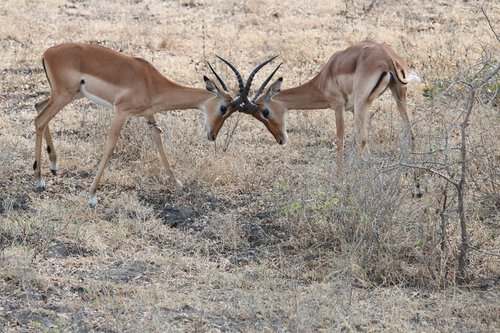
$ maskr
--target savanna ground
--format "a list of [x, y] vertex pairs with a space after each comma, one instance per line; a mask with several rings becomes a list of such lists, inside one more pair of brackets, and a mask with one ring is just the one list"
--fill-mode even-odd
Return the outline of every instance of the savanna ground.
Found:
[[[489, 77], [485, 85], [478, 85], [498, 63], [500, 4], [495, 1], [364, 1], [296, 0], [70, 1], [60, 0], [38, 1], [4, 0], [0, 4], [0, 332], [161, 332], [178, 331], [271, 332], [346, 331], [491, 332], [500, 330], [499, 212], [500, 208], [498, 74]], [[391, 44], [423, 79], [409, 88], [409, 102], [418, 145], [416, 156], [405, 155], [402, 124], [390, 93], [374, 102], [370, 124], [370, 159], [361, 161], [354, 156], [353, 116], [347, 114], [347, 155], [343, 171], [336, 168], [334, 119], [332, 110], [288, 112], [289, 143], [279, 147], [262, 124], [245, 115], [233, 115], [223, 127], [216, 144], [204, 140], [201, 111], [195, 110], [169, 112], [158, 116], [174, 172], [185, 185], [180, 189], [167, 188], [159, 175], [160, 161], [144, 120], [133, 118], [127, 123], [98, 192], [100, 200], [95, 211], [87, 206], [87, 193], [101, 155], [112, 111], [81, 99], [65, 108], [51, 123], [59, 159], [59, 176], [50, 176], [47, 155], [42, 156], [47, 192], [37, 193], [33, 177], [35, 104], [50, 93], [39, 58], [46, 48], [67, 41], [98, 43], [151, 61], [167, 77], [182, 84], [203, 87], [202, 74], [210, 75], [205, 61], [211, 61], [235, 91], [233, 74], [215, 58], [216, 53], [232, 61], [246, 76], [257, 63], [278, 53], [286, 89], [313, 77], [333, 52], [368, 38]], [[455, 283], [461, 239], [456, 189], [461, 173], [461, 127], [472, 90], [475, 94], [465, 140], [464, 207], [469, 247], [465, 278]], [[420, 167], [424, 197], [413, 199], [408, 166]], [[257, 75], [257, 85], [270, 72], [270, 66]]]

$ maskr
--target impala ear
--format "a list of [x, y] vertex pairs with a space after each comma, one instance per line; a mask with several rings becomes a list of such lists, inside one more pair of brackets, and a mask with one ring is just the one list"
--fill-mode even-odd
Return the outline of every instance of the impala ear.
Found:
[[270, 100], [281, 91], [281, 85], [283, 81], [283, 78], [281, 77], [275, 81], [268, 89], [265, 95], [265, 98], [266, 102], [272, 101]]
[[205, 82], [206, 90], [212, 93], [217, 96], [220, 95], [220, 90], [214, 82], [207, 77], [205, 76], [203, 76], [203, 78]]

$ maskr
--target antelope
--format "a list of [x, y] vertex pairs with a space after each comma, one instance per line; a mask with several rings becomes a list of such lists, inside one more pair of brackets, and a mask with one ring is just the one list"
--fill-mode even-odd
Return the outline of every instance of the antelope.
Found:
[[[114, 109], [114, 114], [112, 118], [103, 156], [90, 189], [88, 203], [91, 208], [95, 208], [97, 203], [96, 193], [99, 182], [115, 148], [121, 129], [129, 116], [138, 116], [146, 118], [148, 124], [166, 174], [170, 183], [177, 186], [182, 186], [172, 172], [161, 138], [162, 130], [156, 121], [155, 114], [162, 111], [200, 108], [204, 113], [205, 136], [208, 140], [214, 141], [225, 120], [236, 110], [235, 103], [224, 82], [208, 63], [211, 70], [219, 82], [221, 87], [204, 75], [205, 89], [184, 86], [171, 81], [164, 76], [152, 65], [144, 59], [128, 56], [105, 47], [93, 44], [66, 43], [49, 48], [43, 53], [42, 64], [51, 89], [50, 97], [36, 104], [37, 115], [35, 119], [36, 142], [35, 149], [35, 161], [33, 167], [38, 191], [45, 191], [45, 183], [41, 175], [41, 153], [43, 136], [46, 141], [51, 173], [56, 176], [58, 170], [56, 153], [48, 125], [51, 119], [65, 106], [75, 100], [85, 97], [97, 103]], [[269, 59], [255, 68], [252, 73], [253, 77], [260, 68], [273, 59]]]
[[[344, 154], [344, 111], [350, 111], [354, 112], [357, 147], [357, 154], [362, 155], [364, 151], [369, 151], [367, 144], [367, 118], [370, 106], [376, 98], [385, 92], [388, 87], [391, 91], [404, 124], [411, 153], [415, 153], [415, 140], [408, 115], [407, 100], [407, 87], [410, 82], [421, 80], [416, 73], [409, 71], [405, 60], [397, 54], [389, 45], [369, 41], [365, 41], [349, 47], [345, 50], [334, 53], [318, 74], [309, 81], [299, 86], [281, 90], [283, 78], [279, 78], [266, 90], [259, 89], [252, 99], [242, 98], [243, 104], [233, 105], [241, 112], [248, 113], [264, 124], [274, 137], [278, 143], [283, 144], [288, 140], [285, 118], [286, 111], [294, 109], [320, 109], [333, 108], [335, 112], [337, 143], [337, 150], [340, 160]], [[421, 196], [420, 188], [415, 174], [415, 193], [417, 197]], [[237, 70], [230, 66], [238, 77]]]
[[177, 84], [166, 78], [152, 65], [144, 59], [128, 56], [108, 48], [92, 44], [66, 43], [49, 48], [43, 53], [42, 64], [51, 89], [50, 97], [36, 104], [37, 115], [35, 119], [36, 142], [35, 151], [35, 161], [33, 167], [38, 190], [45, 191], [45, 183], [41, 175], [41, 159], [42, 137], [45, 137], [50, 163], [50, 170], [54, 176], [57, 172], [57, 156], [48, 125], [51, 119], [65, 106], [75, 100], [85, 97], [97, 103], [115, 109], [103, 155], [95, 177], [89, 191], [89, 206], [95, 208], [97, 201], [96, 191], [100, 180], [115, 148], [121, 129], [129, 116], [140, 116], [146, 118], [148, 124], [169, 182], [179, 186], [183, 185], [175, 177], [171, 169], [161, 138], [162, 129], [158, 125], [154, 114], [160, 111], [201, 108], [205, 115], [205, 135], [208, 140], [215, 140], [224, 121], [234, 110], [230, 104], [232, 97], [225, 87], [221, 88], [207, 77], [203, 77], [206, 89], [194, 88]]

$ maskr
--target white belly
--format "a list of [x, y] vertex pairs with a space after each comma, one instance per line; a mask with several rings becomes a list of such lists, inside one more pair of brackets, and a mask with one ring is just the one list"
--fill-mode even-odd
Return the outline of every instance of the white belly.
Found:
[[84, 96], [98, 104], [108, 107], [113, 107], [113, 97], [117, 88], [109, 83], [102, 81], [97, 78], [90, 76], [84, 76], [81, 80], [80, 89], [80, 93]]

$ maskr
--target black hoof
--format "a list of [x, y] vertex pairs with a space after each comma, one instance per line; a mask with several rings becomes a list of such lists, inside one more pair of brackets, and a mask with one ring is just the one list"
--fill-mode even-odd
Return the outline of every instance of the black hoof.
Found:
[[56, 176], [57, 174], [57, 170], [50, 169], [50, 170], [52, 174], [52, 175]]

